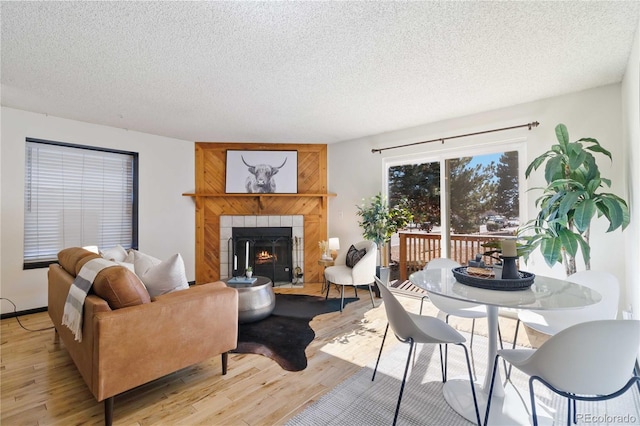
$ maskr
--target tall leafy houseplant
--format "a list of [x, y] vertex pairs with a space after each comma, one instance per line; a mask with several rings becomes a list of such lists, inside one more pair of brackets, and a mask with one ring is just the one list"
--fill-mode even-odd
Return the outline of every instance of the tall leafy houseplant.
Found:
[[545, 178], [547, 185], [543, 190], [543, 195], [536, 200], [536, 206], [540, 209], [536, 218], [528, 223], [523, 230], [527, 244], [532, 249], [539, 247], [547, 264], [552, 267], [555, 263], [563, 263], [567, 276], [576, 272], [576, 263], [575, 258], [579, 248], [585, 262], [586, 269], [590, 269], [590, 248], [589, 241], [591, 221], [594, 216], [605, 217], [609, 223], [607, 233], [619, 228], [625, 229], [629, 222], [629, 210], [626, 202], [615, 194], [599, 191], [603, 188], [610, 187], [611, 181], [601, 176], [595, 158], [591, 153], [604, 155], [612, 159], [611, 153], [601, 146], [597, 140], [592, 138], [583, 138], [571, 143], [565, 124], [558, 124], [555, 129], [558, 144], [553, 145], [550, 150], [533, 160], [526, 170], [526, 178], [544, 164]]
[[375, 196], [371, 197], [370, 203], [359, 206], [357, 214], [363, 218], [358, 223], [363, 230], [363, 237], [368, 240], [376, 242], [380, 253], [380, 258], [381, 266], [388, 266], [388, 249], [387, 247], [392, 235], [399, 229], [403, 228], [413, 219], [413, 215], [402, 205], [397, 205], [390, 208], [387, 201], [380, 192]]

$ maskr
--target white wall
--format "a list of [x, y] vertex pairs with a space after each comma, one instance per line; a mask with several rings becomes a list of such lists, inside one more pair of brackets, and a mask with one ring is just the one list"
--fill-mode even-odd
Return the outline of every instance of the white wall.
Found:
[[[139, 152], [139, 249], [161, 259], [165, 259], [179, 251], [184, 259], [188, 280], [195, 280], [195, 207], [192, 199], [180, 194], [194, 191], [194, 142], [168, 138], [54, 117], [2, 107], [0, 156], [1, 164], [1, 202], [0, 289], [2, 297], [9, 298], [16, 304], [19, 311], [47, 306], [47, 286], [46, 269], [22, 270], [23, 252], [25, 138], [28, 137]], [[2, 313], [13, 312], [13, 307], [4, 300], [1, 305]]]
[[[356, 214], [356, 205], [362, 204], [362, 198], [367, 198], [383, 190], [383, 159], [398, 156], [415, 156], [444, 149], [526, 138], [526, 164], [550, 148], [556, 141], [554, 129], [558, 123], [566, 124], [572, 141], [584, 137], [594, 137], [613, 154], [613, 163], [603, 156], [597, 159], [602, 175], [613, 182], [611, 191], [626, 198], [626, 184], [624, 147], [622, 129], [621, 84], [616, 84], [580, 92], [487, 112], [365, 138], [329, 145], [328, 150], [328, 166], [329, 190], [338, 194], [329, 201], [329, 235], [340, 237], [341, 243], [363, 239]], [[626, 276], [626, 265], [633, 262], [621, 254], [630, 250], [621, 230], [606, 234], [606, 221], [595, 219], [593, 224], [591, 236], [592, 256], [592, 269], [611, 270], [624, 284]], [[381, 154], [372, 154], [371, 149], [397, 145], [528, 123], [539, 120], [540, 126], [532, 130], [520, 129], [447, 141], [444, 145], [433, 143], [386, 151]], [[537, 256], [527, 264], [527, 270], [544, 275], [564, 277], [564, 269], [560, 264], [551, 269]], [[527, 193], [525, 220], [532, 218], [536, 213], [534, 201], [541, 193], [533, 191]], [[544, 172], [540, 170], [523, 183], [529, 187], [544, 186]], [[631, 238], [630, 244], [637, 250], [638, 238]]]
[[640, 162], [640, 22], [639, 22], [628, 64], [622, 84], [623, 134], [623, 140], [625, 151], [625, 175], [628, 185], [626, 198], [630, 205], [630, 225], [625, 233], [626, 239], [625, 250], [627, 277], [626, 285], [627, 293], [627, 303], [623, 304], [623, 309], [628, 309], [630, 304], [635, 318], [640, 319], [640, 276], [638, 272], [638, 263], [640, 256], [640, 170], [638, 166]]

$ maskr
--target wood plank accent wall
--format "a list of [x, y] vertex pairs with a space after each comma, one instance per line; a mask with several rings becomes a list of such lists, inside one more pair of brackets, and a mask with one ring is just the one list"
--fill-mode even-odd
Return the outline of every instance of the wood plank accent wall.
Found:
[[[196, 205], [196, 283], [204, 283], [214, 281], [224, 277], [220, 277], [220, 215], [304, 215], [304, 264], [303, 269], [305, 282], [320, 282], [322, 278], [322, 268], [317, 262], [321, 257], [318, 241], [327, 239], [327, 205], [329, 197], [336, 194], [327, 194], [327, 146], [323, 144], [280, 144], [196, 142], [195, 147], [196, 194], [183, 194], [194, 197]], [[270, 150], [297, 151], [298, 163], [298, 194], [225, 194], [226, 162], [226, 150]]]

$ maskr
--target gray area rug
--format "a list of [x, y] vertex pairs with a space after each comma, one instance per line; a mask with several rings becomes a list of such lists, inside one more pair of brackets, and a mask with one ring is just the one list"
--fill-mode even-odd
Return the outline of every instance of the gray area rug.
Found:
[[[338, 385], [288, 422], [287, 426], [333, 425], [392, 425], [395, 408], [409, 345], [398, 343], [392, 349], [389, 339], [396, 339], [392, 335], [387, 338], [375, 381], [371, 381], [375, 361]], [[397, 425], [468, 425], [472, 424], [452, 410], [443, 397], [440, 370], [439, 352], [436, 345], [419, 345], [415, 363], [409, 372]], [[578, 402], [578, 412], [586, 417], [577, 425], [640, 425], [640, 397], [638, 389], [634, 386], [619, 398], [600, 402]], [[554, 395], [540, 384], [536, 384], [536, 394], [541, 402], [550, 408], [554, 425], [566, 425], [566, 403], [564, 399]], [[448, 378], [467, 377], [463, 349], [451, 344], [449, 351]], [[486, 363], [486, 338], [475, 335], [473, 350], [477, 376], [484, 376]], [[528, 401], [528, 376], [514, 369], [512, 373], [512, 382], [524, 399]], [[480, 415], [484, 422], [484, 412]]]

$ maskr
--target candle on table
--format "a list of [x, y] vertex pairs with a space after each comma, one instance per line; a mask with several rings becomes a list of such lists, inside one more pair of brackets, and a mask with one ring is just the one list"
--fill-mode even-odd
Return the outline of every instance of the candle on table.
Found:
[[249, 241], [247, 241], [245, 247], [245, 270], [248, 268], [249, 264]]
[[516, 241], [514, 240], [504, 240], [501, 242], [502, 250], [502, 256], [507, 257], [517, 257]]

